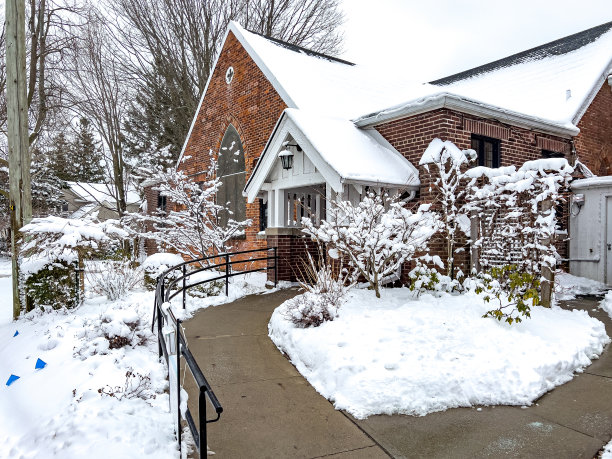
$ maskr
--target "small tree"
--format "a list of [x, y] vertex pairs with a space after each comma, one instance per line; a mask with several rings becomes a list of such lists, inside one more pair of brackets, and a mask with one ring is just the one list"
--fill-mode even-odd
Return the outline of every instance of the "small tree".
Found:
[[397, 196], [391, 197], [368, 192], [360, 203], [356, 204], [338, 199], [330, 202], [326, 219], [317, 228], [309, 218], [303, 218], [304, 232], [321, 244], [327, 244], [330, 249], [334, 249], [344, 255], [355, 276], [362, 276], [380, 299], [380, 286], [384, 279], [398, 272], [404, 262], [409, 261], [417, 250], [422, 250], [427, 241], [438, 228], [438, 220], [432, 213], [428, 212], [429, 206], [421, 205], [415, 214], [404, 207]]
[[227, 211], [224, 207], [215, 203], [215, 197], [221, 183], [219, 179], [214, 177], [215, 164], [213, 160], [205, 180], [195, 183], [181, 171], [160, 171], [152, 179], [160, 184], [154, 188], [161, 196], [167, 199], [168, 209], [147, 215], [133, 214], [128, 218], [133, 222], [139, 222], [150, 229], [140, 230], [140, 235], [154, 240], [161, 246], [165, 246], [191, 258], [199, 258], [208, 254], [227, 252], [231, 247], [229, 240], [243, 235], [245, 228], [251, 224], [250, 220], [238, 222], [230, 218], [226, 225], [219, 225], [219, 214]]
[[[464, 170], [476, 157], [476, 152], [472, 150], [460, 150], [451, 142], [436, 138], [428, 146], [419, 163], [431, 176], [429, 191], [435, 193], [435, 202], [439, 203], [441, 217], [440, 231], [444, 235], [446, 243], [446, 261], [447, 275], [453, 280], [455, 275], [454, 264], [454, 258], [458, 232], [461, 228], [461, 220], [469, 221], [461, 209], [461, 205], [466, 193]], [[430, 165], [434, 170], [430, 172]]]
[[91, 122], [86, 118], [83, 117], [79, 119], [76, 128], [76, 133], [73, 140], [71, 149], [72, 157], [73, 181], [92, 182], [100, 183], [104, 181], [103, 155], [101, 151], [99, 142], [97, 142], [93, 133]]

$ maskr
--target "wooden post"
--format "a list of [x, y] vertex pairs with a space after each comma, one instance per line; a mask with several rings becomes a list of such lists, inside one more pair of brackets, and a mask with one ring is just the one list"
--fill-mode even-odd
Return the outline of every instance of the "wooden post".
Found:
[[471, 250], [470, 257], [471, 255], [471, 270], [476, 272], [480, 272], [479, 248], [475, 245], [479, 238], [479, 220], [478, 211], [472, 210], [470, 213], [470, 228]]
[[[541, 305], [545, 307], [551, 307], [553, 286], [554, 286], [554, 271], [547, 267], [542, 267], [541, 295]], [[545, 214], [551, 210], [552, 206], [552, 200], [548, 199], [542, 203], [542, 214]], [[545, 246], [550, 246], [554, 242], [551, 237], [543, 239], [542, 244]]]
[[25, 0], [6, 0], [5, 8], [6, 28], [6, 64], [7, 78], [6, 82], [7, 104], [7, 132], [9, 152], [9, 184], [10, 196], [9, 201], [11, 221], [12, 276], [13, 292], [13, 315], [15, 319], [20, 315], [21, 303], [19, 291], [19, 248], [20, 228], [31, 220], [31, 198], [29, 145], [27, 117], [28, 107], [26, 92], [25, 30]]

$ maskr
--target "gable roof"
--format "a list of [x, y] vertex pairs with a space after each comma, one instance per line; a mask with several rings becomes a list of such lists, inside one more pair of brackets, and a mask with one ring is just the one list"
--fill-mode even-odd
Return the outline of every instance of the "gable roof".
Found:
[[318, 113], [324, 116], [352, 119], [367, 112], [394, 104], [404, 94], [421, 94], [435, 89], [429, 85], [407, 80], [404, 75], [399, 75], [384, 68], [372, 68], [325, 55], [248, 31], [235, 22], [231, 22], [229, 28], [277, 91], [289, 108], [299, 108]]
[[483, 65], [456, 74], [432, 81], [431, 84], [442, 87], [447, 91], [469, 97], [474, 97], [485, 102], [519, 112], [560, 123], [577, 123], [601, 86], [612, 71], [612, 21], [601, 25]]
[[351, 121], [339, 118], [322, 117], [315, 113], [289, 108], [283, 113], [253, 172], [247, 182], [243, 194], [253, 201], [278, 160], [277, 156], [288, 134], [295, 139], [320, 173], [336, 192], [341, 192], [343, 183], [397, 187], [402, 188], [419, 186], [418, 171], [410, 162], [385, 141], [375, 130], [359, 129]]

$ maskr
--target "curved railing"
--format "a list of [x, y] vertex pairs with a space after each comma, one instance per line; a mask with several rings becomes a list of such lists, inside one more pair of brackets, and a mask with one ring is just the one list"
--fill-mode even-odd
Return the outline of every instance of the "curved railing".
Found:
[[[219, 421], [223, 409], [190, 350], [181, 327], [181, 322], [172, 311], [170, 301], [182, 293], [182, 306], [185, 310], [187, 290], [206, 283], [224, 279], [225, 283], [225, 295], [229, 294], [229, 278], [236, 276], [261, 271], [274, 270], [274, 286], [278, 284], [277, 265], [277, 252], [275, 247], [270, 249], [256, 249], [215, 255], [183, 262], [165, 271], [157, 278], [152, 326], [152, 332], [157, 322], [158, 349], [160, 357], [164, 357], [167, 364], [170, 387], [170, 406], [176, 417], [175, 429], [180, 451], [181, 447], [181, 417], [187, 422], [200, 456], [204, 458], [207, 454], [207, 437], [206, 424]], [[199, 390], [198, 405], [198, 416], [199, 426], [197, 426], [188, 407], [181, 414], [181, 403], [180, 364], [182, 356], [194, 378]], [[188, 282], [190, 277], [201, 272], [217, 270], [223, 274], [192, 283]], [[266, 267], [232, 271], [232, 266], [238, 264], [249, 264], [266, 261]], [[216, 418], [207, 420], [207, 399], [216, 413]], [[244, 258], [244, 256], [263, 252], [266, 256]], [[198, 264], [198, 268], [188, 270], [189, 265]], [[231, 260], [238, 255], [243, 259]]]

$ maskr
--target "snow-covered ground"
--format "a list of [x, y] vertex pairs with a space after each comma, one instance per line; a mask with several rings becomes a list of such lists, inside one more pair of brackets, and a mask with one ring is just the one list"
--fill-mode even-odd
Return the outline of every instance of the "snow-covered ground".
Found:
[[576, 298], [577, 295], [600, 295], [606, 292], [609, 289], [606, 285], [597, 281], [572, 275], [558, 270], [555, 275], [555, 296], [557, 300], [570, 300]]
[[598, 357], [609, 340], [603, 324], [583, 311], [569, 311], [556, 307], [549, 309], [538, 307], [532, 309], [531, 318], [511, 326], [493, 319], [483, 319], [482, 315], [491, 307], [475, 294], [433, 296], [425, 294], [417, 298], [407, 289], [386, 289], [381, 300], [377, 300], [370, 290], [354, 290], [349, 293], [347, 303], [341, 307], [337, 318], [316, 328], [298, 328], [284, 318], [284, 304], [274, 311], [269, 326], [270, 337], [319, 393], [335, 403], [336, 408], [346, 410], [356, 417], [363, 418], [370, 415], [399, 413], [421, 415], [454, 407], [506, 404], [527, 405], [547, 391], [567, 381]]
[[[154, 293], [140, 288], [131, 292], [124, 298], [111, 303], [101, 296], [88, 297], [83, 305], [71, 311], [32, 312], [15, 321], [11, 321], [11, 290], [10, 277], [0, 277], [0, 296], [2, 300], [0, 327], [0, 375], [3, 379], [0, 394], [0, 457], [38, 458], [47, 457], [78, 458], [177, 457], [177, 447], [173, 429], [173, 420], [168, 408], [166, 372], [164, 365], [158, 361], [156, 340], [150, 329]], [[221, 304], [243, 295], [262, 290], [266, 274], [256, 273], [234, 279], [230, 288], [230, 297], [189, 298], [187, 311], [180, 314], [186, 318], [198, 308]], [[4, 259], [0, 263], [0, 276], [10, 269], [10, 262]], [[47, 364], [41, 369], [34, 369], [38, 358]], [[10, 385], [6, 385], [11, 375], [20, 376]], [[123, 343], [128, 342], [124, 347], [110, 348]]]
[[601, 456], [601, 459], [612, 459], [612, 441], [610, 441], [604, 448], [603, 452]]
[[601, 302], [599, 306], [601, 308], [612, 318], [612, 291], [609, 291]]

